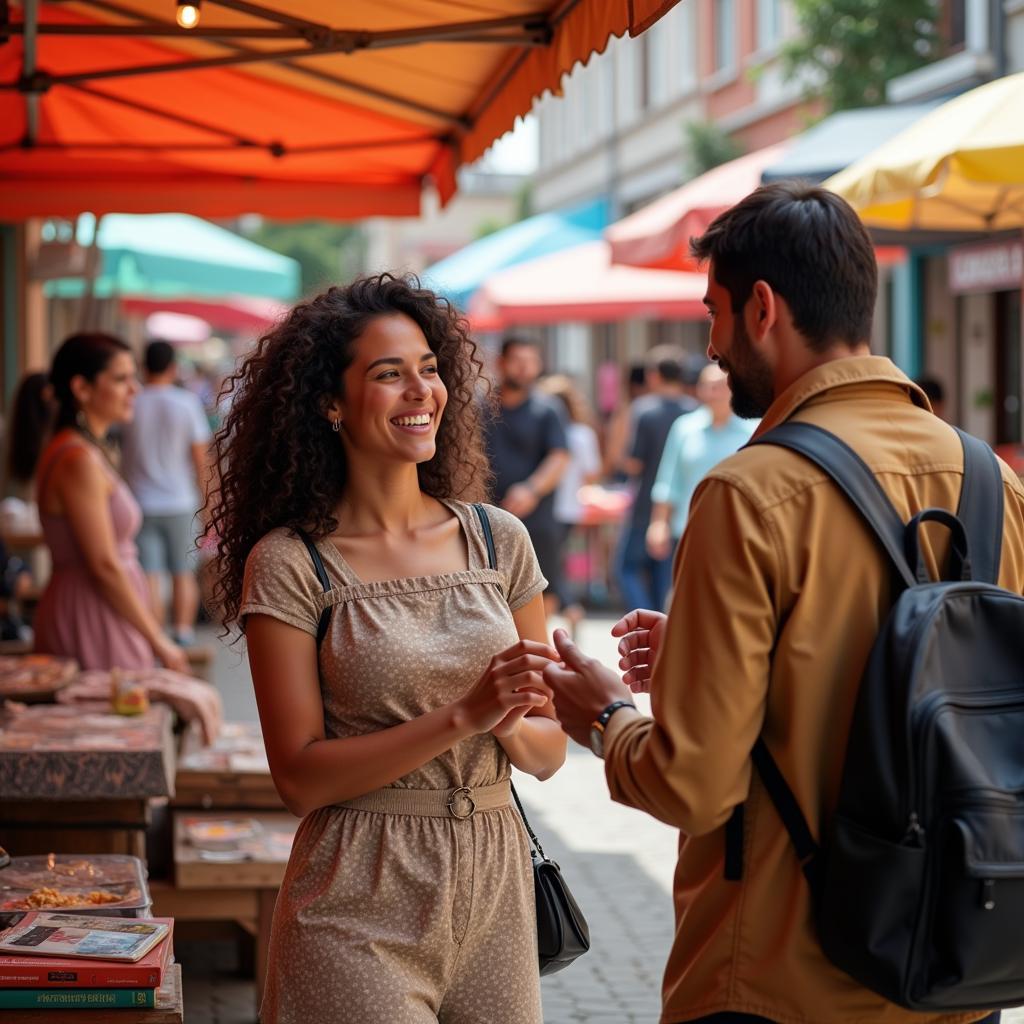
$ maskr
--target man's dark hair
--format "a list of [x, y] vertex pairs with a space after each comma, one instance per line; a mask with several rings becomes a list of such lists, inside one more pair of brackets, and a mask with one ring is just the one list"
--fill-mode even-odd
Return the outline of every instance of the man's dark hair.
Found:
[[512, 348], [519, 347], [525, 347], [540, 350], [540, 343], [535, 339], [526, 335], [508, 335], [503, 340], [501, 346], [501, 356], [504, 358]]
[[646, 354], [645, 363], [648, 370], [656, 371], [665, 382], [682, 383], [684, 378], [684, 366], [686, 355], [685, 351], [677, 346], [669, 345], [659, 345], [650, 349]]
[[175, 351], [172, 345], [162, 340], [154, 340], [147, 345], [144, 355], [144, 364], [146, 371], [150, 374], [155, 375], [164, 373], [175, 361]]
[[701, 262], [712, 261], [715, 281], [730, 293], [733, 311], [738, 313], [747, 301], [757, 280], [766, 281], [788, 304], [796, 328], [806, 337], [811, 348], [821, 352], [838, 342], [852, 346], [869, 340], [877, 289], [877, 268], [873, 246], [864, 226], [847, 202], [832, 192], [800, 181], [782, 181], [762, 186], [715, 219], [703, 235], [690, 241], [691, 254]]

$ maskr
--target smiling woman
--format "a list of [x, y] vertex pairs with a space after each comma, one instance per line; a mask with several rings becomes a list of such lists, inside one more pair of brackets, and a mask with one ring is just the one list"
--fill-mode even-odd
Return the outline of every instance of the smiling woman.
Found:
[[531, 865], [522, 826], [510, 800], [511, 765], [545, 779], [561, 765], [566, 749], [541, 672], [557, 655], [547, 642], [541, 594], [545, 585], [524, 526], [507, 512], [488, 506], [498, 567], [490, 567], [482, 522], [468, 503], [481, 497], [489, 477], [481, 443], [477, 386], [482, 365], [455, 309], [413, 280], [385, 274], [333, 289], [298, 307], [263, 340], [231, 381], [236, 399], [216, 440], [222, 482], [210, 516], [219, 542], [218, 586], [227, 624], [243, 627], [272, 776], [287, 807], [302, 817], [275, 913], [262, 1018], [266, 1024], [320, 1022], [471, 1024], [486, 1004], [489, 1019], [509, 1024], [541, 1024]]

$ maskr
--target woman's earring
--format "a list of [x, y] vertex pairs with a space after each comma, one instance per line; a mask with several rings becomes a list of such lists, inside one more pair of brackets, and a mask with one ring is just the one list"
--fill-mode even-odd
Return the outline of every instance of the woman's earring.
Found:
[[336, 433], [340, 432], [340, 419], [332, 419], [331, 422], [331, 427], [332, 431]]

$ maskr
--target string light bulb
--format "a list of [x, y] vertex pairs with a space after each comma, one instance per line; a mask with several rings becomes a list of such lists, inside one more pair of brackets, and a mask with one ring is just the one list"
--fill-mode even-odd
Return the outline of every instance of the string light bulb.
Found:
[[176, 5], [176, 20], [178, 25], [184, 29], [190, 29], [194, 28], [198, 25], [200, 18], [200, 4], [201, 0], [177, 0]]

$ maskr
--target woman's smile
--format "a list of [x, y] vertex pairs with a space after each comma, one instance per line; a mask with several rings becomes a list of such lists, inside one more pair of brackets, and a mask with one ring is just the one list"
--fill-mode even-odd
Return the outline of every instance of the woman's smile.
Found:
[[434, 423], [434, 412], [424, 411], [425, 412], [406, 413], [391, 419], [391, 424], [403, 432], [419, 435], [428, 434], [432, 431]]

